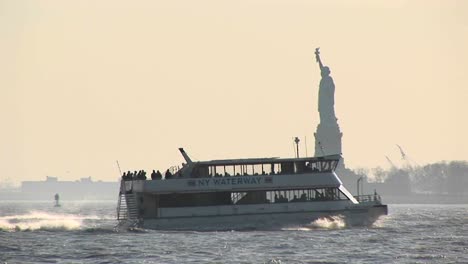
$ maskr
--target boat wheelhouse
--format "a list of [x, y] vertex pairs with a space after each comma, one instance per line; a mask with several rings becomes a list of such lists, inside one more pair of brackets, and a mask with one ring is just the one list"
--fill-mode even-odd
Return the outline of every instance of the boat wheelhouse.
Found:
[[261, 158], [218, 160], [193, 162], [181, 147], [180, 151], [187, 162], [179, 169], [167, 174], [164, 179], [147, 180], [139, 179], [125, 179], [121, 181], [120, 197], [117, 212], [120, 225], [132, 227], [136, 226], [154, 229], [195, 230], [225, 230], [255, 228], [265, 229], [278, 227], [307, 225], [318, 218], [338, 215], [343, 217], [348, 225], [368, 225], [374, 222], [380, 215], [387, 214], [387, 206], [382, 204], [378, 194], [355, 197], [345, 188], [335, 172], [341, 156], [335, 155], [320, 157], [292, 158]]

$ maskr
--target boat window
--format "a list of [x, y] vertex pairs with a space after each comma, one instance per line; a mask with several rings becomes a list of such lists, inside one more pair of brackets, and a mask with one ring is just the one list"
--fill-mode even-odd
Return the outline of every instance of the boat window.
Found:
[[339, 160], [311, 159], [312, 160], [280, 161], [273, 163], [242, 164], [222, 165], [198, 165], [194, 167], [191, 176], [192, 178], [215, 177], [249, 176], [260, 175], [298, 174], [316, 172], [331, 172], [337, 167]]
[[318, 189], [302, 189], [288, 190], [266, 191], [244, 192], [234, 192], [231, 194], [232, 200], [232, 204], [240, 204], [263, 203], [280, 203], [303, 202], [326, 201], [348, 200], [348, 198], [336, 188], [320, 188]]
[[301, 161], [297, 162], [294, 162], [294, 173], [299, 174], [299, 173], [303, 173], [304, 171], [305, 166], [305, 162]]
[[276, 203], [314, 202], [317, 201], [328, 201], [349, 200], [338, 188], [317, 188], [315, 189], [297, 189], [287, 190], [265, 191], [231, 192], [201, 193], [193, 193], [171, 194], [158, 195], [159, 203], [159, 208], [176, 207], [210, 206], [238, 204], [253, 204]]
[[272, 164], [270, 164], [270, 173], [271, 175], [280, 174], [282, 173], [280, 164], [274, 163]]
[[318, 162], [316, 161], [310, 161], [307, 166], [308, 167], [310, 171], [314, 172], [318, 172], [319, 171], [318, 166]]
[[159, 208], [176, 207], [183, 207], [206, 206], [211, 206], [228, 205], [232, 204], [231, 196], [231, 192], [213, 192], [209, 193], [189, 193], [167, 194], [159, 195]]
[[257, 164], [252, 166], [253, 168], [253, 175], [264, 175], [266, 174], [264, 168], [263, 169], [263, 164]]
[[235, 166], [228, 166], [230, 165], [223, 167], [225, 168], [224, 172], [225, 170], [224, 175], [225, 177], [234, 176], [235, 174]]
[[193, 169], [192, 176], [194, 178], [200, 178], [209, 177], [209, 167], [205, 166], [198, 166]]
[[331, 169], [334, 170], [335, 170], [338, 164], [338, 160], [332, 160], [331, 163]]
[[284, 162], [282, 163], [281, 164], [281, 174], [293, 174], [294, 172], [294, 163], [292, 162]]
[[328, 169], [328, 162], [326, 161], [320, 161], [320, 165], [319, 167], [321, 172], [327, 171]]
[[[338, 160], [312, 160], [305, 162], [302, 167], [298, 167], [299, 171], [298, 173], [300, 173], [300, 171], [307, 172], [329, 172], [334, 171], [338, 163]], [[303, 164], [299, 165], [302, 166], [302, 165]]]

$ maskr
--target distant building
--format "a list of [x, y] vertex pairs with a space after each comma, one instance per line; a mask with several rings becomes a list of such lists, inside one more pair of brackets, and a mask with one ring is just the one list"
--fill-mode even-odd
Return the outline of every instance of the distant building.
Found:
[[118, 182], [113, 182], [93, 181], [89, 176], [76, 181], [61, 181], [56, 177], [47, 176], [45, 181], [26, 181], [22, 182], [19, 194], [20, 197], [15, 197], [18, 199], [53, 199], [54, 195], [58, 193], [63, 200], [79, 200], [84, 199], [91, 200], [114, 199], [118, 196], [119, 184]]

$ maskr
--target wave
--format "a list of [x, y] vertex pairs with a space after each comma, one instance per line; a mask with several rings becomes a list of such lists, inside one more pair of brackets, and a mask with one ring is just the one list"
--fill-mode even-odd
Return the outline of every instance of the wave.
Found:
[[100, 228], [90, 228], [84, 225], [84, 221], [89, 220], [99, 220], [104, 219], [97, 216], [88, 216], [69, 214], [58, 214], [39, 211], [32, 211], [25, 214], [0, 217], [0, 231], [34, 231], [38, 230], [49, 231], [62, 231], [77, 230], [88, 229], [95, 230]]
[[294, 227], [282, 228], [282, 230], [289, 231], [308, 231], [320, 229], [341, 229], [346, 228], [346, 224], [344, 216], [340, 215], [336, 215], [338, 216], [327, 216], [321, 217], [306, 225]]
[[329, 229], [341, 229], [346, 227], [346, 223], [344, 217], [340, 215], [336, 215], [338, 216], [333, 216], [321, 217], [312, 222], [311, 224], [306, 227], [308, 227], [312, 228]]

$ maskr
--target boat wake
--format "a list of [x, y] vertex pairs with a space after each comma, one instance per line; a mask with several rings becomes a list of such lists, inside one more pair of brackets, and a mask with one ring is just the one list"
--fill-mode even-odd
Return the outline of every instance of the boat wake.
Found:
[[320, 229], [341, 229], [346, 228], [346, 223], [344, 217], [345, 216], [338, 215], [336, 216], [327, 216], [321, 217], [315, 220], [309, 224], [298, 227], [283, 228], [283, 230], [308, 231]]
[[314, 221], [309, 225], [307, 225], [307, 227], [315, 229], [341, 229], [346, 227], [346, 224], [343, 216], [339, 215], [335, 216], [330, 216], [318, 218], [318, 219]]
[[32, 211], [26, 214], [5, 216], [0, 217], [0, 231], [34, 231], [38, 230], [49, 231], [60, 231], [81, 230], [90, 228], [93, 229], [97, 229], [83, 223], [86, 221], [98, 220], [102, 218], [95, 216], [87, 216], [68, 214], [59, 214], [37, 211]]

